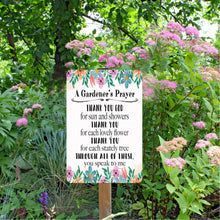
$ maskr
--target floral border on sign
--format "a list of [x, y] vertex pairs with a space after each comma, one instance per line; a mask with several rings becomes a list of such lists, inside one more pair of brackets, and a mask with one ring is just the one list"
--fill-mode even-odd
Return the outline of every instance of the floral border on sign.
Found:
[[109, 89], [112, 85], [113, 87], [115, 86], [113, 80], [117, 80], [119, 84], [124, 84], [126, 89], [128, 88], [131, 83], [135, 83], [139, 89], [140, 82], [141, 83], [143, 78], [142, 76], [142, 72], [139, 70], [115, 70], [111, 69], [113, 70], [69, 70], [67, 73], [67, 81], [71, 82], [74, 89], [74, 87], [76, 82], [82, 80], [82, 85], [86, 85], [88, 88], [90, 84], [93, 88], [97, 83], [99, 86], [99, 88], [103, 88], [103, 86], [107, 85]]
[[142, 180], [142, 172], [135, 175], [135, 169], [130, 169], [132, 168], [128, 167], [128, 173], [125, 167], [121, 169], [119, 169], [116, 165], [110, 172], [109, 167], [101, 169], [104, 171], [104, 175], [100, 174], [97, 170], [93, 170], [91, 166], [89, 166], [87, 170], [85, 172], [81, 171], [79, 165], [78, 168], [75, 173], [69, 165], [67, 168], [66, 174], [67, 180], [70, 183], [140, 183]]

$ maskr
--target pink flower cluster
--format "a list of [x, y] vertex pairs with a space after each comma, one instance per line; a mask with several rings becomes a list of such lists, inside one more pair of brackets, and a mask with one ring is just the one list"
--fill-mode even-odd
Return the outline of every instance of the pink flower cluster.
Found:
[[23, 111], [23, 117], [25, 117], [29, 114], [32, 113], [32, 108], [25, 108]]
[[131, 49], [133, 50], [131, 51], [133, 51], [138, 54], [139, 54], [139, 57], [142, 58], [147, 61], [149, 59], [150, 55], [146, 50], [140, 47], [135, 47]]
[[[92, 50], [90, 49], [95, 47], [95, 44], [97, 44], [101, 47], [105, 48], [106, 47], [106, 43], [102, 42], [99, 43], [92, 39], [88, 39], [84, 41], [74, 40], [72, 41], [67, 43], [65, 46], [67, 49], [74, 49], [78, 50], [77, 56], [80, 57], [83, 55], [81, 54], [87, 54], [85, 55], [90, 56], [92, 51]], [[71, 62], [66, 63], [65, 65], [69, 66]]]
[[179, 138], [174, 138], [170, 141], [166, 141], [162, 144], [164, 145], [159, 146], [157, 149], [157, 151], [160, 151], [161, 153], [165, 153], [163, 152], [167, 153], [171, 151], [180, 150], [182, 150], [183, 146], [183, 145], [187, 145], [187, 140], [182, 137], [177, 137]]
[[63, 65], [66, 67], [70, 67], [74, 65], [74, 63], [72, 62], [68, 62]]
[[212, 158], [216, 156], [216, 157], [220, 157], [220, 147], [218, 146], [213, 146], [209, 147], [209, 148], [207, 152], [207, 156], [210, 158]]
[[208, 67], [202, 67], [198, 69], [201, 71], [202, 79], [206, 81], [210, 81], [214, 80], [220, 82], [220, 71], [216, 70], [212, 69], [214, 68]]
[[[165, 31], [158, 32], [154, 32], [149, 34], [146, 39], [145, 42], [145, 43], [149, 44], [149, 41], [150, 43], [151, 44], [156, 45], [156, 43], [157, 39], [161, 38], [167, 40], [172, 40], [170, 41], [163, 41], [163, 43], [166, 43], [173, 44], [172, 41], [174, 41], [178, 42], [180, 47], [183, 47], [184, 46], [184, 42], [183, 42], [178, 34], [170, 32], [169, 30], [163, 30]], [[149, 38], [152, 38], [151, 42], [149, 39]]]
[[130, 66], [132, 66], [135, 61], [136, 61], [136, 57], [130, 53], [127, 52], [126, 54], [119, 53], [114, 56], [111, 55], [115, 52], [113, 51], [107, 51], [105, 54], [100, 56], [99, 58], [99, 62], [101, 62], [105, 61], [106, 63], [106, 67], [109, 68], [118, 67], [124, 64], [125, 63]]
[[145, 40], [144, 42], [149, 45], [152, 46], [156, 45], [158, 43], [156, 41], [152, 40]]
[[200, 129], [206, 128], [206, 126], [205, 122], [201, 121], [197, 122], [193, 122], [192, 125]]
[[212, 144], [208, 141], [202, 140], [198, 140], [195, 146], [195, 149], [199, 149], [204, 148], [207, 146], [210, 146]]
[[195, 38], [197, 39], [187, 40], [184, 41], [185, 45], [185, 46], [189, 51], [197, 53], [201, 55], [203, 52], [206, 55], [218, 55], [218, 51], [217, 48], [216, 48], [210, 43], [205, 41], [200, 38]]
[[26, 125], [28, 124], [28, 120], [24, 117], [19, 119], [18, 119], [16, 123], [16, 126], [21, 127], [19, 126]]
[[212, 164], [216, 166], [216, 167], [220, 165], [220, 157], [217, 157], [213, 158], [210, 162], [210, 164]]
[[33, 104], [32, 107], [32, 109], [42, 109], [42, 105], [40, 104]]
[[189, 26], [185, 28], [185, 32], [190, 35], [192, 36], [193, 34], [195, 37], [199, 37], [199, 32], [197, 28], [195, 27]]
[[167, 26], [166, 27], [166, 28], [171, 30], [172, 31], [179, 33], [181, 32], [185, 32], [190, 35], [192, 36], [199, 37], [199, 32], [197, 28], [196, 27], [188, 26], [186, 28], [182, 27], [183, 26], [178, 23], [173, 22], [169, 22]]
[[177, 82], [167, 80], [167, 79], [163, 80], [158, 81], [160, 80], [157, 81], [157, 82], [160, 86], [160, 88], [169, 88], [173, 90], [175, 93], [175, 91], [177, 87]]
[[216, 166], [216, 167], [220, 165], [220, 147], [218, 146], [212, 146], [211, 148], [210, 146], [207, 152], [207, 156], [212, 159], [210, 162], [210, 164], [212, 164]]
[[170, 81], [166, 79], [162, 80], [158, 80], [154, 78], [150, 77], [145, 77], [143, 80], [143, 93], [145, 97], [145, 99], [148, 99], [148, 97], [155, 97], [155, 93], [153, 89], [172, 89], [174, 93], [175, 91], [176, 93], [177, 84], [178, 83], [174, 81]]
[[11, 90], [14, 91], [18, 89], [19, 87], [24, 88], [26, 88], [28, 86], [24, 83], [22, 82], [14, 86], [12, 86]]
[[177, 158], [165, 159], [164, 162], [165, 165], [169, 167], [172, 166], [174, 168], [177, 166], [179, 170], [182, 170], [184, 166], [186, 163], [186, 162], [183, 158], [179, 157]]
[[[163, 43], [173, 45], [173, 41], [174, 41], [178, 42], [180, 47], [183, 47], [193, 52], [200, 54], [205, 53], [203, 54], [210, 55], [218, 55], [218, 50], [208, 42], [206, 42], [200, 38], [199, 37], [199, 32], [197, 28], [196, 27], [188, 26], [186, 28], [182, 27], [179, 23], [171, 22], [169, 22], [166, 27], [167, 30], [165, 30], [158, 32], [157, 31], [150, 33], [147, 37], [145, 41], [146, 44], [153, 46], [157, 44], [157, 39], [162, 39], [166, 40], [161, 42]], [[182, 40], [179, 35], [181, 32], [185, 32], [189, 35], [197, 37], [194, 39], [186, 40]]]
[[185, 30], [185, 29], [181, 24], [173, 22], [169, 22], [166, 27], [167, 29], [171, 29], [170, 30], [178, 33], [179, 32], [184, 32]]
[[40, 104], [34, 104], [33, 103], [32, 108], [26, 108], [23, 110], [23, 114], [22, 118], [18, 119], [16, 122], [16, 126], [21, 127], [19, 126], [26, 125], [28, 124], [28, 121], [26, 117], [28, 115], [31, 113], [32, 113], [33, 109], [42, 109], [42, 105]]
[[[160, 38], [166, 39], [170, 39], [179, 43], [179, 46], [182, 47], [184, 46], [184, 43], [181, 39], [179, 35], [171, 32], [167, 30], [163, 31], [161, 31], [160, 34]], [[169, 41], [168, 43], [170, 43]]]
[[194, 107], [198, 109], [199, 109], [199, 107], [198, 103], [195, 103], [194, 101], [193, 106]]
[[210, 133], [205, 135], [205, 139], [208, 140], [216, 139], [217, 141], [218, 137], [216, 133]]

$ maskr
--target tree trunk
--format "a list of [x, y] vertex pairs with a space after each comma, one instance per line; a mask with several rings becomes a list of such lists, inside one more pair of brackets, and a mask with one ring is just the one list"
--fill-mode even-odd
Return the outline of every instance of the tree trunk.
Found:
[[7, 37], [10, 47], [10, 52], [12, 56], [12, 58], [14, 62], [18, 62], [17, 53], [16, 55], [16, 50], [14, 42], [14, 36], [12, 31], [11, 33], [8, 29], [7, 31]]
[[63, 65], [68, 61], [66, 56], [67, 52], [65, 48], [64, 48], [66, 43], [70, 41], [73, 36], [73, 34], [71, 34], [71, 28], [70, 24], [74, 22], [70, 16], [69, 17], [70, 12], [69, 5], [69, 1], [57, 0], [55, 0], [54, 3], [53, 7], [54, 21], [53, 26], [54, 24], [57, 28], [55, 33], [56, 37], [54, 41], [54, 44], [56, 48], [55, 55], [55, 64], [54, 68], [53, 79], [54, 81], [58, 80], [59, 82], [59, 86], [63, 86], [66, 80], [66, 73], [67, 69]]

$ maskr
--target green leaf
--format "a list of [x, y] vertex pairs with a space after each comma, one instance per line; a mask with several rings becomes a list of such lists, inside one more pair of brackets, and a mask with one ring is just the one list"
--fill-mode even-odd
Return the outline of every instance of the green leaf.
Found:
[[197, 207], [191, 207], [188, 209], [200, 215], [202, 215], [202, 214]]
[[120, 198], [121, 198], [124, 192], [124, 188], [122, 186], [118, 185], [117, 190], [117, 197]]
[[160, 145], [164, 145], [162, 144], [166, 141], [159, 135], [158, 135], [160, 143]]
[[193, 192], [193, 191], [186, 188], [184, 188], [184, 193], [186, 194], [184, 194], [187, 199], [187, 203], [190, 204], [194, 201], [197, 196], [195, 192]]
[[95, 38], [97, 41], [101, 41], [102, 39], [102, 37], [97, 37]]
[[61, 214], [55, 217], [57, 218], [54, 219], [65, 219], [66, 218], [66, 214], [64, 213]]
[[143, 208], [145, 209], [141, 209], [138, 213], [138, 216], [146, 216], [147, 214], [147, 209]]
[[212, 204], [207, 201], [202, 199], [200, 199], [199, 202], [204, 204], [206, 205], [210, 205]]
[[192, 57], [191, 58], [188, 54], [185, 58], [186, 65], [192, 67], [193, 66], [193, 62]]
[[122, 26], [123, 21], [123, 17], [121, 15], [120, 10], [117, 10], [116, 21], [118, 26]]
[[177, 218], [177, 220], [190, 220], [190, 216], [185, 213], [180, 213]]
[[[177, 174], [178, 169], [177, 167], [172, 171], [170, 173], [170, 179], [173, 184], [174, 184], [177, 189], [179, 188], [180, 182], [178, 177], [177, 176], [179, 172]], [[177, 171], [175, 171], [176, 169]]]
[[139, 201], [136, 203], [132, 204], [132, 206], [131, 207], [135, 210], [139, 210], [143, 208], [144, 208], [144, 204]]
[[186, 199], [181, 193], [177, 192], [174, 192], [180, 197], [178, 198], [175, 197], [176, 202], [177, 201], [182, 212], [183, 213], [185, 213], [187, 209], [187, 203]]
[[170, 184], [166, 184], [166, 187], [168, 191], [172, 194], [176, 189], [176, 187], [175, 187]]
[[170, 106], [170, 108], [173, 108], [175, 106], [175, 102], [172, 100], [170, 96], [168, 98], [168, 102]]
[[214, 111], [213, 110], [213, 107], [212, 106], [208, 101], [206, 98], [203, 98], [204, 103], [206, 107], [209, 111], [210, 112]]
[[12, 125], [11, 121], [2, 119], [3, 125], [8, 131], [10, 131], [12, 126]]

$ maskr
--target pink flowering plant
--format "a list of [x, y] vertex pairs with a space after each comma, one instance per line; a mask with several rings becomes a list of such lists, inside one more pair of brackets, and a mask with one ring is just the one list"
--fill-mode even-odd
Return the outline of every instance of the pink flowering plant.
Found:
[[[99, 84], [100, 87], [109, 81], [101, 70], [107, 69], [113, 78], [121, 77], [121, 81], [126, 79], [137, 80], [143, 77], [143, 146], [144, 164], [142, 181], [136, 192], [141, 197], [137, 198], [133, 195], [133, 209], [138, 211], [139, 218], [148, 219], [164, 219], [171, 215], [174, 219], [189, 219], [193, 217], [204, 216], [206, 211], [212, 207], [211, 196], [217, 197], [217, 191], [219, 187], [218, 175], [220, 170], [219, 161], [219, 134], [220, 112], [219, 108], [220, 102], [220, 72], [217, 63], [219, 56], [218, 48], [200, 36], [199, 30], [191, 25], [183, 27], [180, 23], [169, 22], [165, 28], [156, 27], [148, 28], [143, 35], [144, 41], [129, 47], [123, 51], [102, 48], [95, 50], [100, 46], [93, 42], [90, 46], [86, 43], [75, 49], [79, 59], [86, 55], [85, 62], [81, 62], [78, 72], [73, 68], [68, 70], [68, 80], [87, 80], [92, 85]], [[127, 173], [121, 171], [119, 177], [117, 167], [112, 171], [117, 182]], [[121, 70], [137, 70], [127, 78], [127, 74], [119, 75]], [[108, 181], [106, 177], [100, 177], [99, 181], [104, 182]], [[130, 81], [123, 81], [126, 87], [129, 88]], [[92, 50], [85, 50], [85, 45]]]

